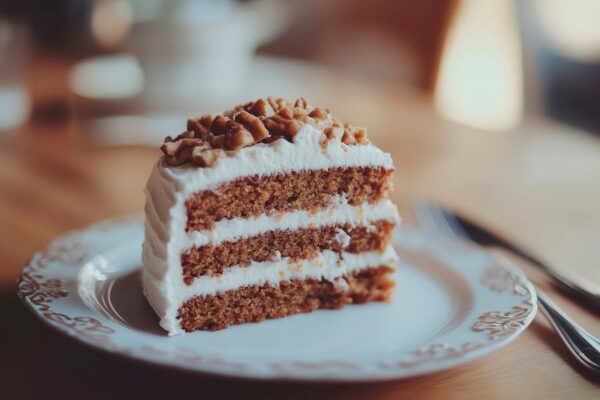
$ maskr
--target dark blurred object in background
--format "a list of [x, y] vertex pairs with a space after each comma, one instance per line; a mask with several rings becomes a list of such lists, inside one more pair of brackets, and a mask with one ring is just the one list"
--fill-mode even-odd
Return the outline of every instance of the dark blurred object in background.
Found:
[[28, 65], [29, 41], [29, 34], [26, 26], [15, 21], [6, 19], [0, 13], [0, 131], [14, 128], [25, 122], [28, 116], [30, 107], [30, 99], [26, 87], [26, 72]]
[[92, 46], [94, 42], [89, 34], [89, 26], [92, 8], [94, 1], [90, 0], [52, 0], [48, 1], [42, 0], [0, 0], [0, 13], [21, 21], [27, 23], [36, 44], [46, 47], [71, 51]]
[[[437, 110], [448, 118], [485, 131], [507, 131], [518, 126], [524, 114], [538, 113], [600, 133], [600, 26], [594, 18], [600, 14], [600, 3], [594, 0], [548, 0], [483, 2], [476, 0], [304, 0], [20, 0], [0, 0], [0, 27], [12, 32], [29, 31], [34, 51], [28, 54], [17, 46], [28, 34], [11, 34], [11, 46], [0, 42], [0, 71], [6, 71], [12, 86], [19, 81], [27, 111], [31, 103], [32, 117], [59, 121], [75, 116], [83, 118], [115, 114], [188, 112], [192, 104], [205, 107], [207, 102], [227, 103], [256, 94], [251, 84], [257, 70], [269, 76], [282, 67], [280, 59], [305, 70], [317, 66], [381, 85], [418, 91], [433, 98]], [[275, 79], [271, 87], [263, 86], [260, 95], [286, 92]]]
[[526, 52], [530, 52], [532, 67], [531, 79], [535, 79], [538, 87], [537, 94], [541, 111], [554, 119], [600, 134], [600, 24], [598, 20], [600, 13], [600, 3], [596, 0], [576, 0], [567, 2], [554, 0], [519, 1], [520, 6], [521, 22]]
[[454, 1], [448, 0], [408, 0], [400, 1], [378, 0], [308, 0], [300, 2], [302, 7], [297, 7], [293, 22], [288, 32], [269, 44], [261, 48], [262, 51], [283, 56], [301, 58], [319, 62], [356, 75], [381, 81], [398, 82], [429, 91], [433, 86], [438, 58], [443, 42], [443, 37]]

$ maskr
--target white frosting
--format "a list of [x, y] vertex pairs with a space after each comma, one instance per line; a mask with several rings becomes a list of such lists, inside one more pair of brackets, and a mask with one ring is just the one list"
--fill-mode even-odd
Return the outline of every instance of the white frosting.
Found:
[[[144, 277], [144, 292], [150, 303], [161, 319], [161, 326], [172, 335], [182, 331], [176, 318], [177, 311], [183, 302], [196, 295], [210, 294], [243, 286], [268, 282], [275, 284], [284, 279], [313, 277], [332, 280], [352, 270], [384, 264], [389, 265], [396, 255], [391, 247], [383, 253], [342, 254], [342, 263], [339, 254], [325, 251], [315, 259], [292, 263], [281, 255], [273, 261], [253, 264], [249, 267], [230, 267], [220, 278], [202, 277], [195, 279], [191, 285], [186, 285], [183, 281], [180, 257], [182, 252], [194, 245], [214, 244], [252, 236], [275, 229], [293, 229], [338, 224], [369, 225], [373, 221], [384, 219], [398, 221], [396, 207], [387, 199], [373, 205], [366, 203], [357, 207], [349, 206], [344, 196], [334, 196], [329, 207], [313, 215], [306, 211], [300, 210], [278, 215], [264, 215], [249, 219], [236, 218], [217, 222], [212, 230], [187, 233], [185, 227], [187, 222], [185, 200], [195, 192], [214, 189], [225, 182], [246, 176], [259, 175], [270, 175], [283, 172], [357, 166], [379, 166], [393, 168], [390, 156], [371, 145], [347, 145], [332, 140], [324, 150], [320, 144], [321, 132], [306, 124], [295, 137], [294, 143], [278, 140], [268, 145], [260, 144], [245, 148], [220, 159], [217, 164], [209, 168], [200, 168], [193, 166], [169, 167], [160, 162], [154, 168], [147, 185], [146, 222], [146, 235], [143, 247]], [[349, 239], [339, 233], [338, 239], [343, 245]]]
[[338, 228], [336, 232], [335, 238], [342, 248], [344, 249], [349, 246], [349, 245], [351, 241], [351, 237], [342, 229]]

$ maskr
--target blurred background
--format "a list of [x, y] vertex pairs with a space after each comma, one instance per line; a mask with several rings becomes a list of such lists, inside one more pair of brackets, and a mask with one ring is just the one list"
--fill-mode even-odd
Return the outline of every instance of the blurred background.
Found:
[[[30, 252], [65, 230], [100, 218], [142, 211], [144, 182], [164, 137], [183, 131], [187, 117], [217, 112], [261, 96], [304, 97], [355, 124], [368, 127], [371, 139], [394, 156], [398, 169], [395, 199], [403, 206], [420, 194], [483, 215], [535, 246], [544, 245], [559, 258], [571, 240], [576, 258], [575, 246], [595, 247], [596, 226], [587, 227], [580, 221], [599, 218], [597, 203], [600, 198], [600, 23], [600, 2], [593, 0], [478, 1], [474, 0], [236, 0], [0, 0], [0, 202], [0, 219], [23, 239], [21, 252], [11, 243], [0, 243], [0, 250], [7, 254], [11, 278]], [[589, 235], [575, 239], [558, 229], [551, 237], [545, 224], [550, 217], [556, 226], [588, 230]]]
[[[15, 282], [27, 260], [60, 234], [102, 219], [143, 212], [145, 182], [160, 153], [158, 148], [164, 137], [182, 132], [188, 117], [217, 112], [262, 96], [303, 97], [355, 125], [368, 127], [370, 140], [392, 155], [396, 166], [394, 199], [407, 226], [413, 222], [410, 204], [421, 197], [436, 200], [488, 224], [558, 268], [600, 283], [597, 257], [600, 217], [600, 0], [237, 0], [0, 0], [0, 321], [0, 392], [11, 398], [41, 398], [54, 391], [68, 398], [139, 398], [138, 386], [129, 381], [131, 374], [114, 373], [117, 362], [106, 362], [111, 373], [98, 376], [87, 352], [75, 353], [71, 343], [53, 347], [53, 336], [20, 305], [15, 295]], [[562, 348], [559, 343], [546, 341], [547, 331], [527, 331], [524, 352], [504, 352], [511, 377], [526, 376], [532, 389], [572, 388], [564, 379], [574, 377], [549, 347]], [[429, 388], [460, 387], [469, 391], [487, 369], [489, 376], [501, 376], [495, 358], [476, 366], [478, 373], [438, 377], [438, 381], [422, 380], [418, 387], [426, 393]], [[591, 326], [598, 320], [554, 290], [540, 274], [522, 264], [525, 271], [578, 321]], [[531, 366], [543, 354], [544, 372], [536, 376]], [[511, 381], [479, 384], [480, 388], [512, 387]], [[172, 377], [163, 379], [164, 393], [172, 396]], [[154, 382], [138, 371], [144, 387]], [[515, 393], [530, 393], [515, 385]], [[119, 375], [125, 383], [116, 390]]]
[[[303, 96], [320, 100], [340, 75], [389, 87], [401, 86], [430, 98], [439, 114], [467, 125], [491, 131], [508, 130], [518, 125], [524, 114], [535, 113], [600, 133], [600, 115], [597, 97], [600, 92], [600, 28], [594, 17], [600, 14], [600, 5], [594, 0], [561, 1], [557, 0], [501, 1], [485, 4], [471, 0], [406, 0], [402, 1], [318, 0], [298, 1], [286, 0], [26, 0], [20, 1], [0, 0], [0, 130], [14, 129], [32, 119], [56, 122], [72, 119], [88, 121], [105, 116], [150, 117], [153, 126], [157, 119], [169, 126], [168, 116], [175, 114], [192, 115], [262, 95]], [[146, 124], [148, 118], [95, 120], [130, 132], [128, 123]]]

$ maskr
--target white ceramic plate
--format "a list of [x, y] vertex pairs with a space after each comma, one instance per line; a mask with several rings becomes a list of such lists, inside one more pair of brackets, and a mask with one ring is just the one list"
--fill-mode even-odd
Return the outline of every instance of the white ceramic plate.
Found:
[[402, 262], [396, 274], [397, 286], [392, 302], [350, 306], [334, 311], [326, 310], [258, 323], [235, 326], [216, 332], [197, 332], [168, 338], [158, 325], [158, 320], [143, 296], [140, 277], [143, 225], [141, 217], [99, 223], [56, 239], [44, 252], [37, 253], [23, 270], [18, 286], [18, 293], [25, 305], [45, 323], [77, 340], [108, 352], [159, 365], [205, 373], [247, 378], [319, 381], [369, 381], [410, 377], [454, 367], [497, 350], [516, 338], [534, 318], [536, 311], [535, 291], [523, 274], [505, 259], [463, 242], [440, 240], [406, 228], [397, 230], [395, 240]]

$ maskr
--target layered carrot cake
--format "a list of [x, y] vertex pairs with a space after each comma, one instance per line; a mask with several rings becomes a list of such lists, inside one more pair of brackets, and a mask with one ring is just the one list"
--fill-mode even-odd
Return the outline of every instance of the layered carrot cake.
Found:
[[392, 158], [369, 142], [365, 129], [340, 122], [326, 109], [311, 106], [304, 98], [292, 102], [269, 98], [241, 105], [220, 115], [188, 120], [186, 131], [176, 137], [167, 137], [161, 148], [164, 154], [155, 166], [147, 183], [143, 283], [145, 296], [160, 318], [160, 324], [170, 335], [198, 330], [219, 330], [234, 324], [254, 322], [322, 309], [338, 309], [344, 305], [389, 300], [394, 284], [391, 277], [397, 256], [389, 243], [398, 218], [396, 208], [388, 198], [393, 170]]

